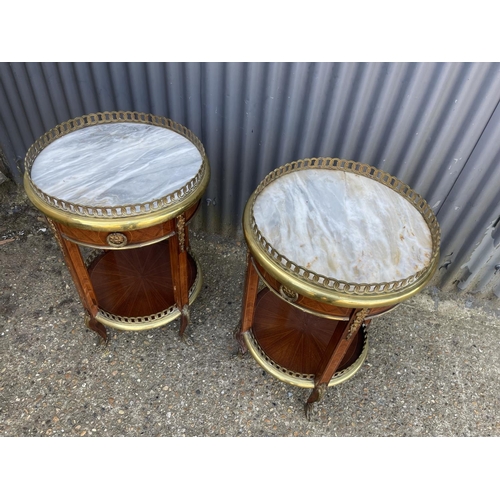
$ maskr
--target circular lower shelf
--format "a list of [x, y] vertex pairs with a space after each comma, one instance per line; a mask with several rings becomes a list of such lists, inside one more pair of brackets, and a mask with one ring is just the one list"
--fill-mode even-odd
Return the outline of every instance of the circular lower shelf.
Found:
[[[319, 370], [325, 349], [332, 339], [338, 321], [312, 315], [294, 307], [281, 299], [267, 288], [258, 293], [252, 330], [244, 334], [245, 341], [249, 350], [258, 363], [271, 374], [284, 382], [306, 388], [313, 388], [315, 375]], [[367, 336], [365, 328], [361, 327], [337, 371], [330, 381], [329, 386], [336, 385], [349, 379], [359, 370], [366, 358], [368, 350]], [[340, 336], [337, 332], [338, 340], [340, 342]]]
[[[88, 271], [97, 298], [99, 309], [97, 319], [104, 324], [122, 330], [143, 330], [159, 327], [179, 317], [181, 313], [175, 303], [173, 288], [168, 241], [163, 241], [158, 243], [128, 250], [108, 251], [100, 254], [90, 263]], [[188, 270], [189, 304], [193, 302], [201, 290], [201, 272], [195, 257], [188, 253]]]

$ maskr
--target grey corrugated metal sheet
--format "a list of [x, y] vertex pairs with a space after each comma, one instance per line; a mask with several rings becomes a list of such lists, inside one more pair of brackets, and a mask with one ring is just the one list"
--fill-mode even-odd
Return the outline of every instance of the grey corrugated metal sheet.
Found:
[[448, 288], [458, 285], [459, 289], [500, 297], [500, 149], [499, 145], [500, 131], [500, 106], [497, 107], [478, 143], [467, 162], [467, 175], [461, 175], [447, 197], [439, 213], [439, 217], [442, 230], [447, 236], [442, 245], [443, 263], [441, 285]]
[[[492, 179], [499, 184], [498, 146], [493, 138], [498, 128], [495, 110], [500, 100], [500, 63], [299, 63], [0, 63], [0, 143], [13, 176], [19, 181], [20, 175], [16, 167], [33, 141], [54, 125], [70, 118], [97, 111], [114, 110], [134, 110], [166, 116], [190, 128], [204, 143], [212, 168], [212, 178], [198, 223], [210, 231], [233, 235], [238, 233], [244, 204], [255, 187], [268, 172], [280, 165], [297, 159], [316, 156], [335, 156], [371, 164], [398, 177], [427, 199], [443, 226], [443, 266], [439, 272], [442, 286], [458, 285], [465, 290], [500, 294], [497, 274], [491, 273], [498, 261], [498, 225], [493, 226], [499, 215], [499, 201]], [[481, 243], [488, 231], [492, 234], [493, 247]], [[468, 189], [471, 181], [478, 189]], [[488, 194], [477, 194], [484, 187]], [[463, 207], [455, 212], [453, 205]]]

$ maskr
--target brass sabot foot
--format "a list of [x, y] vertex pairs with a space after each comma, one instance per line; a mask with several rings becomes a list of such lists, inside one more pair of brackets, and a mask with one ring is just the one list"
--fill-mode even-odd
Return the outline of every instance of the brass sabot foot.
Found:
[[186, 303], [186, 305], [184, 305], [181, 311], [180, 327], [180, 331], [179, 334], [182, 341], [189, 345], [192, 345], [192, 341], [185, 333], [185, 331], [190, 321], [190, 314], [189, 307]]
[[238, 356], [242, 357], [243, 356], [248, 352], [248, 348], [244, 339], [245, 335], [249, 334], [249, 333], [248, 329], [247, 331], [243, 332], [238, 331], [235, 336], [238, 342]]
[[314, 404], [322, 400], [326, 391], [328, 384], [324, 383], [315, 387], [311, 393], [305, 405], [305, 412], [306, 418], [310, 421], [313, 415]]
[[314, 408], [315, 403], [305, 403], [304, 407], [305, 413], [305, 415], [308, 421], [311, 421], [314, 413]]
[[85, 326], [93, 331], [98, 334], [100, 339], [101, 343], [104, 343], [107, 347], [109, 340], [106, 330], [105, 326], [92, 317], [87, 313], [86, 313], [84, 318]]

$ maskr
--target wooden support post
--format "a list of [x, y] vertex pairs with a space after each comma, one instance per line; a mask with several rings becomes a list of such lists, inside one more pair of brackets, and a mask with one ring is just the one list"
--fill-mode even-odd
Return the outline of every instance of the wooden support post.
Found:
[[189, 322], [189, 294], [188, 271], [188, 257], [187, 253], [188, 247], [188, 237], [185, 216], [182, 214], [176, 218], [176, 234], [169, 239], [169, 244], [172, 278], [174, 290], [174, 296], [177, 306], [181, 313], [180, 328], [179, 334], [183, 340], [188, 341], [184, 333]]
[[242, 319], [237, 332], [236, 333], [236, 337], [239, 343], [239, 350], [240, 354], [245, 354], [247, 350], [246, 344], [242, 335], [251, 329], [253, 321], [259, 281], [259, 277], [253, 263], [253, 259], [248, 251], [247, 258], [247, 267], [244, 288], [244, 294], [242, 308]]
[[[342, 361], [370, 309], [353, 309], [348, 322], [338, 322], [331, 340], [327, 346], [319, 368], [315, 378], [315, 386], [306, 403], [305, 410], [307, 418], [310, 419], [312, 414], [313, 404], [321, 400], [326, 390], [331, 379], [338, 369]], [[336, 341], [340, 332], [342, 332], [339, 342]]]
[[81, 255], [78, 245], [66, 239], [62, 236], [60, 228], [57, 222], [47, 218], [48, 223], [51, 228], [60, 247], [76, 288], [86, 312], [85, 325], [94, 331], [107, 343], [108, 338], [105, 326], [96, 319], [99, 309], [96, 296], [94, 290], [90, 277]]

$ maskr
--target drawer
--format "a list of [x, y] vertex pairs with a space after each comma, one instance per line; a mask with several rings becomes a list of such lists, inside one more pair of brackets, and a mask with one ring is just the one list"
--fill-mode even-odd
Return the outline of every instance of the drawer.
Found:
[[[301, 309], [309, 311], [321, 316], [325, 316], [334, 318], [338, 320], [348, 321], [352, 310], [348, 308], [335, 306], [335, 305], [317, 301], [299, 294], [296, 292], [285, 287], [252, 258], [253, 264], [257, 271], [260, 277], [270, 289], [271, 289], [284, 300], [292, 304]], [[400, 304], [376, 308], [372, 308], [366, 318], [368, 320], [383, 314]]]
[[[136, 247], [154, 243], [168, 238], [174, 234], [176, 229], [175, 219], [171, 219], [159, 224], [141, 229], [135, 230], [112, 232], [83, 229], [76, 227], [66, 225], [53, 221], [57, 226], [63, 238], [80, 245], [91, 247], [107, 249], [123, 249]], [[187, 210], [184, 215], [187, 222], [194, 214], [199, 204], [196, 204]]]
[[163, 223], [143, 229], [130, 231], [111, 232], [99, 231], [85, 230], [69, 226], [58, 224], [59, 229], [63, 237], [75, 243], [92, 247], [115, 249], [131, 247], [162, 240], [174, 234], [175, 226], [174, 220], [170, 220]]

